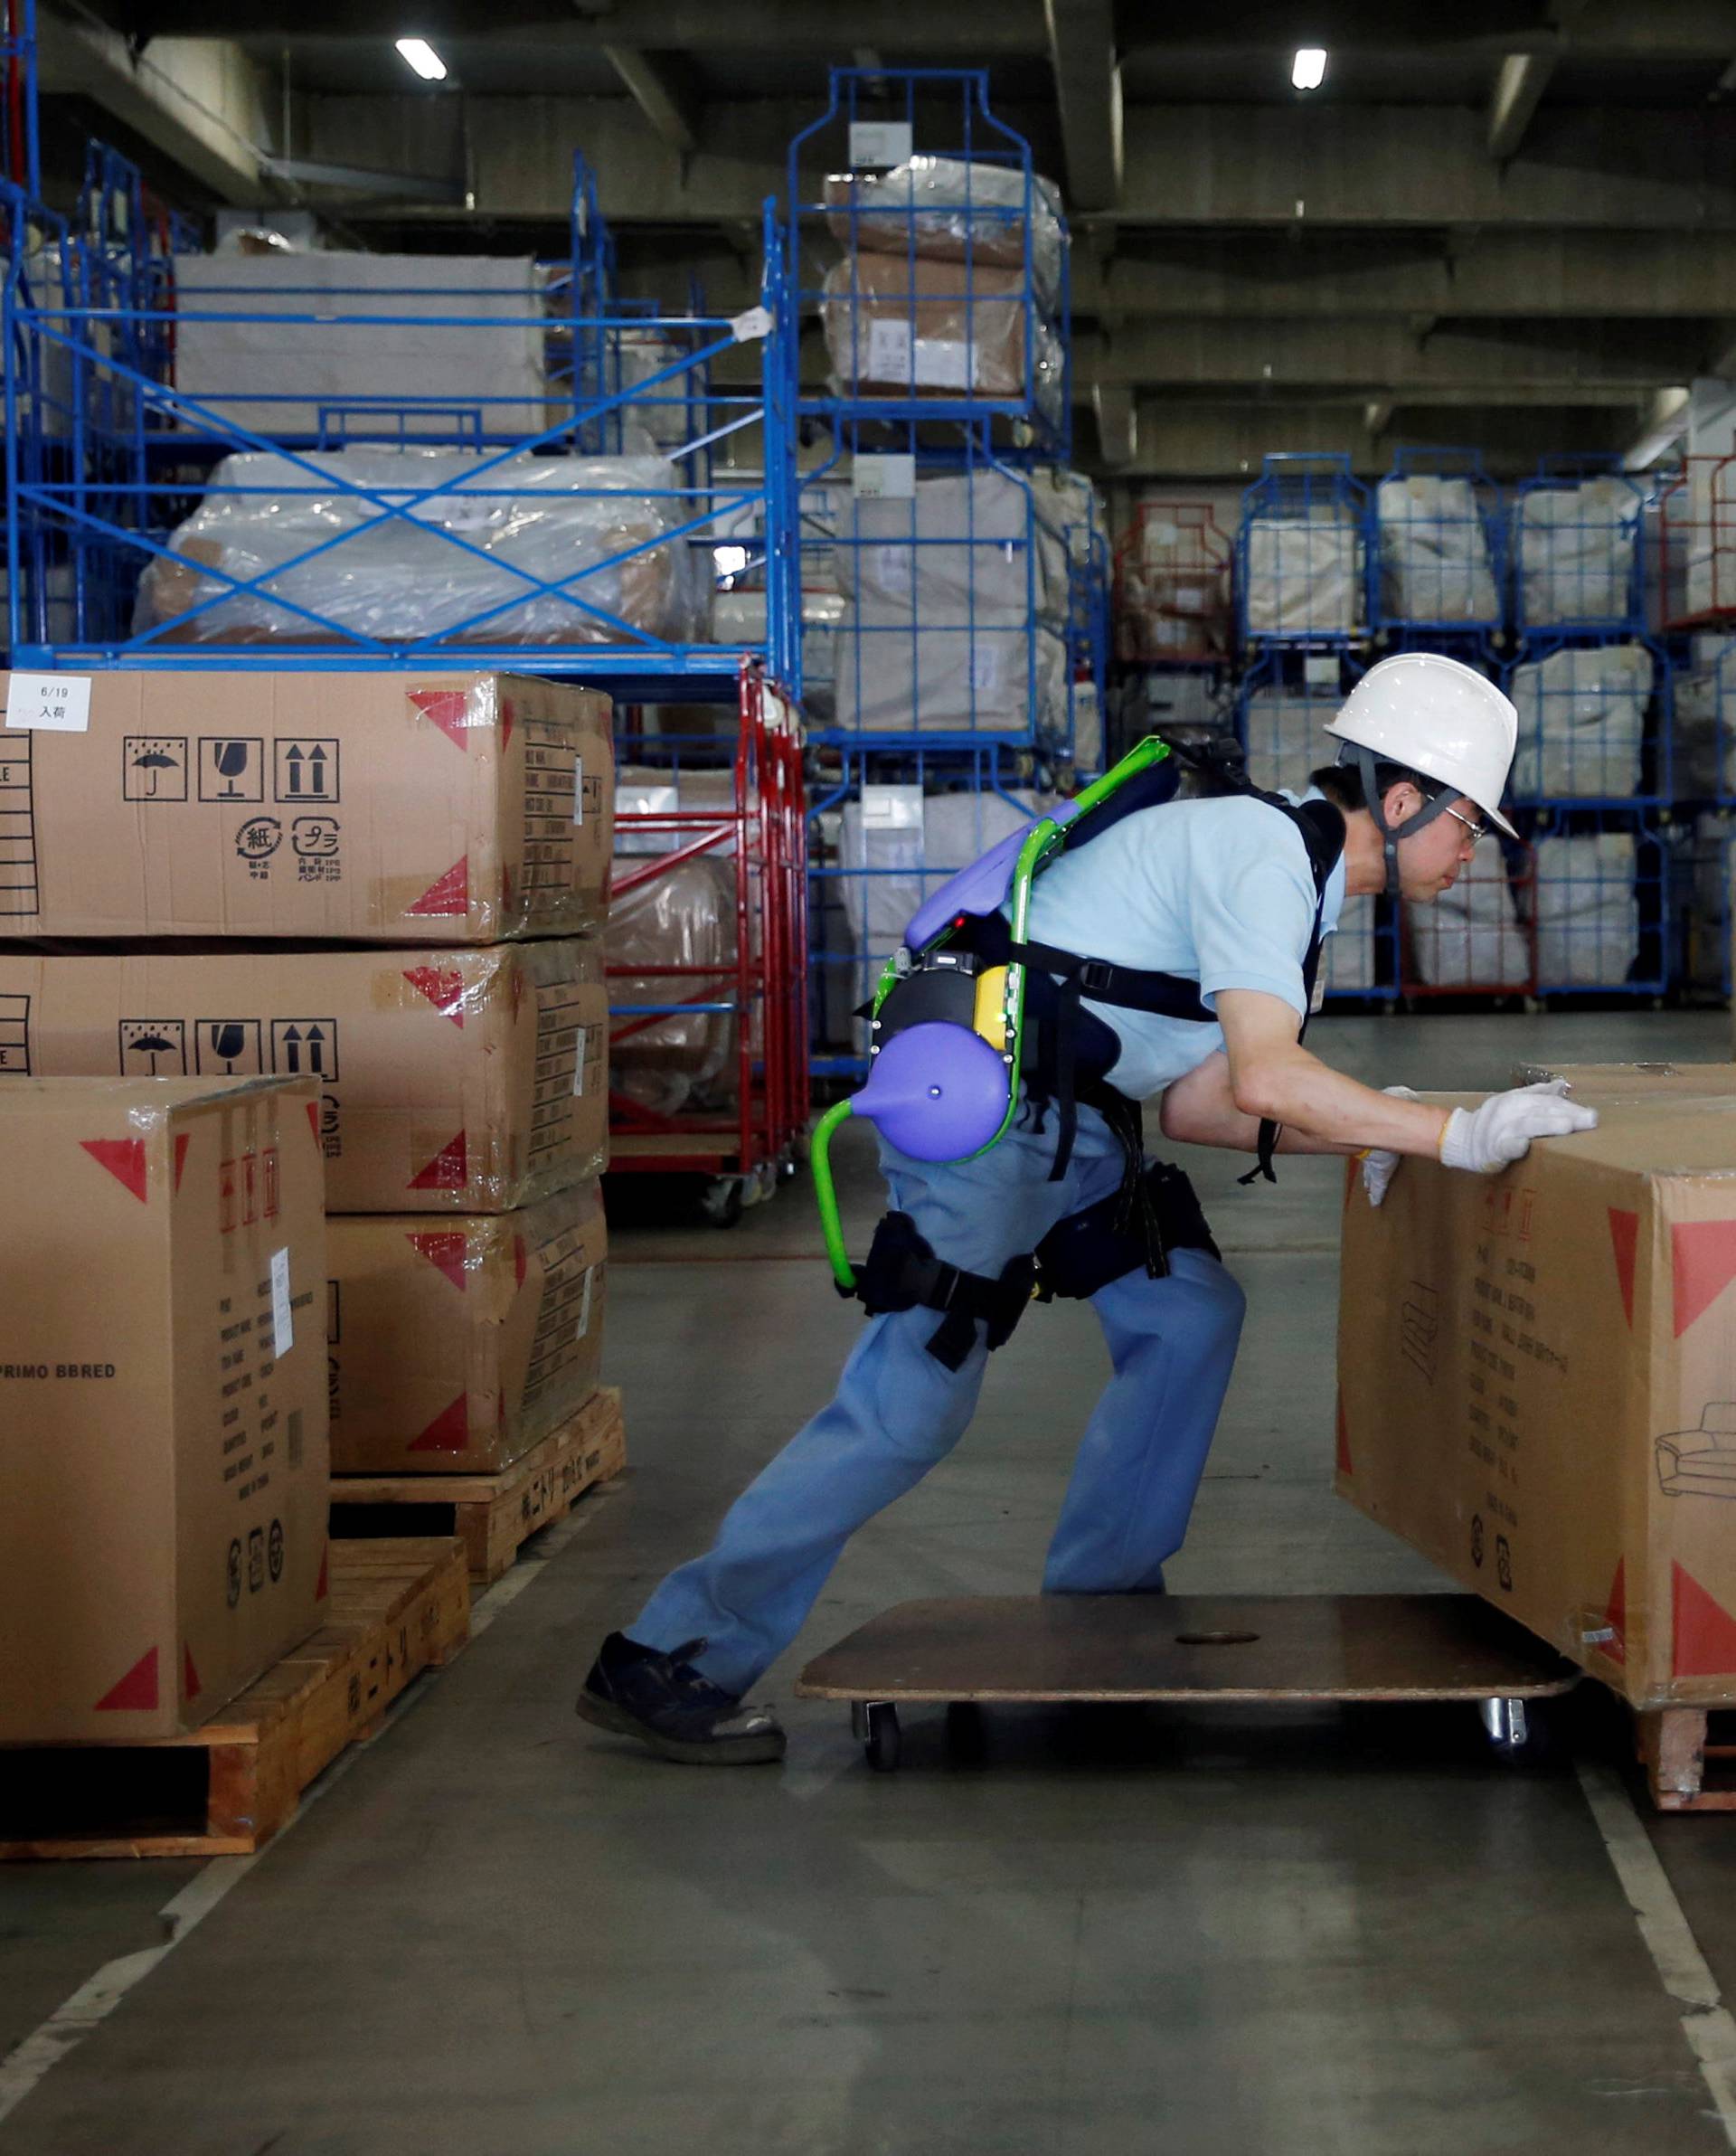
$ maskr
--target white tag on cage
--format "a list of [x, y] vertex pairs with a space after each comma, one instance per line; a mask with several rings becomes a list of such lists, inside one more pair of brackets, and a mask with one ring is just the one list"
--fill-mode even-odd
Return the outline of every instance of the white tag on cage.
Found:
[[1335, 656], [1324, 655], [1305, 657], [1304, 668], [1305, 682], [1308, 687], [1335, 689], [1340, 686], [1340, 662]]
[[923, 800], [921, 787], [891, 784], [880, 785], [863, 784], [861, 793], [861, 826], [865, 831], [922, 827]]
[[852, 121], [849, 127], [849, 160], [854, 167], [890, 166], [909, 159], [912, 153], [912, 127], [910, 122], [880, 121]]
[[868, 328], [866, 375], [873, 381], [907, 386], [912, 379], [913, 358], [911, 325], [906, 319], [872, 319]]
[[42, 676], [14, 671], [9, 677], [5, 700], [5, 724], [8, 729], [84, 733], [88, 731], [91, 682], [89, 676]]
[[979, 349], [975, 344], [958, 339], [918, 337], [913, 345], [913, 373], [915, 383], [925, 387], [967, 389], [976, 387], [978, 371]]
[[762, 306], [757, 306], [732, 317], [730, 326], [732, 339], [738, 343], [763, 339], [769, 336], [773, 326], [773, 317], [770, 310]]
[[907, 598], [912, 596], [914, 589], [913, 565], [915, 549], [910, 545], [888, 544], [874, 549], [876, 569], [875, 581], [883, 591]]
[[915, 491], [915, 455], [909, 453], [857, 455], [853, 465], [853, 492], [858, 499], [914, 499]]
[[970, 684], [972, 691], [978, 694], [990, 693], [1000, 686], [1003, 672], [1003, 652], [998, 648], [977, 644], [972, 648], [970, 658]]

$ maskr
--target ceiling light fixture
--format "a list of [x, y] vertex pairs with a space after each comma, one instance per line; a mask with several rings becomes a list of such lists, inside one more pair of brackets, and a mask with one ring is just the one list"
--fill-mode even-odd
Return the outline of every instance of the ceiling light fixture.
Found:
[[1305, 91], [1318, 89], [1324, 81], [1327, 60], [1326, 50], [1319, 48], [1299, 48], [1294, 52], [1291, 78], [1294, 88]]
[[406, 37], [396, 40], [396, 51], [414, 72], [424, 80], [434, 81], [444, 80], [448, 72], [445, 63], [428, 42], [419, 37]]

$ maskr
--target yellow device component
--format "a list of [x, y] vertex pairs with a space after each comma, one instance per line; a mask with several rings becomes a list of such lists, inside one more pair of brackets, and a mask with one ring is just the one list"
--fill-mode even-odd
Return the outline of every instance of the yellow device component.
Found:
[[1006, 1045], [1006, 1021], [1005, 995], [1007, 967], [1001, 966], [989, 969], [977, 977], [974, 1005], [973, 1029], [998, 1052], [1005, 1053]]

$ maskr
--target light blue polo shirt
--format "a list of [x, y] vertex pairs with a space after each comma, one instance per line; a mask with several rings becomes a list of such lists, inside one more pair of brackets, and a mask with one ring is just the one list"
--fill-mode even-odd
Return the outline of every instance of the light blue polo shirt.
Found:
[[[1092, 959], [1198, 979], [1207, 1007], [1223, 988], [1259, 990], [1278, 998], [1306, 1016], [1302, 969], [1315, 919], [1315, 888], [1305, 841], [1294, 823], [1267, 802], [1233, 797], [1176, 801], [1132, 813], [1039, 875], [1033, 888], [1029, 929], [1032, 938]], [[1123, 1049], [1108, 1082], [1132, 1099], [1149, 1098], [1223, 1047], [1221, 1027], [1095, 1004], [1083, 1005], [1115, 1030]], [[1345, 864], [1342, 854], [1327, 882], [1321, 922], [1326, 933], [1335, 931], [1345, 894]], [[1291, 801], [1325, 798], [1313, 789]]]

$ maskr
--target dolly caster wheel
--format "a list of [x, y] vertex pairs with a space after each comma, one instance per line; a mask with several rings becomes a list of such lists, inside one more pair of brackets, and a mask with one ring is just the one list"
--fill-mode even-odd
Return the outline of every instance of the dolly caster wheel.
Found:
[[1479, 1709], [1486, 1737], [1495, 1756], [1515, 1767], [1535, 1765], [1551, 1757], [1554, 1749], [1553, 1734], [1541, 1701], [1497, 1697], [1483, 1700]]
[[721, 1177], [708, 1183], [701, 1195], [700, 1208], [705, 1219], [713, 1226], [722, 1229], [733, 1228], [740, 1221], [744, 1208], [742, 1180], [738, 1177]]
[[888, 1703], [866, 1702], [852, 1707], [853, 1732], [863, 1746], [865, 1759], [875, 1772], [888, 1773], [894, 1772], [899, 1764], [901, 1745], [901, 1732], [896, 1708]]

